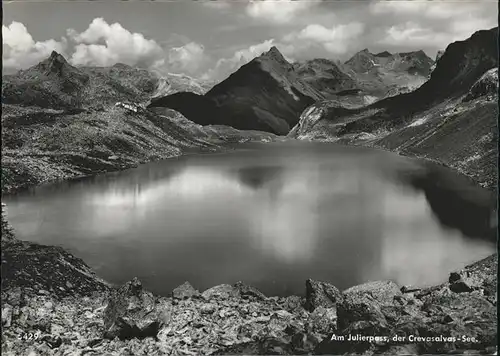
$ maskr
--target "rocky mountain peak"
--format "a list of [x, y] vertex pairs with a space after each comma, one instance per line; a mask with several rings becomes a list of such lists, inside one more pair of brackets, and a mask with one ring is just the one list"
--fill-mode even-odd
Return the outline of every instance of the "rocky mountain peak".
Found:
[[122, 63], [116, 63], [111, 67], [113, 68], [125, 70], [129, 70], [134, 68], [129, 65]]
[[310, 63], [326, 65], [335, 65], [337, 64], [333, 61], [329, 59], [321, 58], [316, 58], [309, 61]]
[[278, 49], [276, 46], [272, 46], [269, 51], [262, 54], [258, 59], [263, 60], [270, 60], [275, 61], [279, 63], [288, 63], [282, 54]]
[[357, 62], [366, 60], [368, 58], [372, 58], [375, 56], [366, 48], [354, 54], [350, 59], [345, 62], [345, 64], [348, 64], [357, 63]]
[[468, 39], [451, 43], [440, 57], [430, 78], [421, 88], [421, 92], [432, 98], [443, 96], [460, 95], [466, 91], [487, 71], [498, 66], [498, 51], [497, 47], [498, 39], [498, 27], [488, 30], [481, 30], [476, 32]]
[[51, 54], [49, 58], [52, 59], [56, 59], [64, 61], [66, 61], [64, 57], [56, 51], [54, 49], [51, 53]]
[[375, 54], [375, 57], [391, 57], [392, 55], [391, 53], [387, 51], [385, 51]]
[[52, 52], [49, 58], [45, 61], [41, 63], [45, 68], [46, 70], [46, 74], [51, 73], [62, 74], [64, 67], [69, 66], [70, 66], [66, 60], [62, 55], [55, 51], [52, 51]]
[[281, 52], [279, 50], [276, 46], [272, 46], [267, 53], [269, 55], [278, 56], [282, 56]]
[[422, 50], [417, 50], [419, 51], [403, 52], [399, 53], [399, 56], [408, 58], [421, 59], [432, 61], [432, 59]]

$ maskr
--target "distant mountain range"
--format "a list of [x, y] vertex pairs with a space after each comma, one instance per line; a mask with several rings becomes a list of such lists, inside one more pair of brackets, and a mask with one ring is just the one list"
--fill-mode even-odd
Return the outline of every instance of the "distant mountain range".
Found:
[[169, 107], [182, 113], [191, 120], [202, 125], [212, 124], [227, 125], [244, 130], [260, 130], [284, 135], [297, 123], [301, 112], [308, 106], [315, 102], [327, 99], [337, 99], [350, 102], [352, 106], [363, 106], [387, 96], [413, 89], [424, 83], [430, 72], [433, 62], [423, 51], [392, 54], [385, 52], [375, 55], [366, 50], [360, 51], [344, 64], [325, 59], [315, 59], [301, 63], [288, 63], [276, 47], [272, 47], [269, 51], [254, 59], [239, 69], [225, 80], [215, 86], [202, 97], [197, 93], [185, 92], [163, 97], [155, 96], [149, 107]]
[[[428, 156], [467, 172], [480, 171], [478, 181], [491, 186], [496, 128], [497, 107], [494, 100], [498, 86], [497, 29], [476, 32], [470, 39], [450, 44], [445, 51], [437, 54], [436, 63], [422, 51], [403, 53], [372, 53], [365, 48], [344, 63], [326, 59], [315, 59], [299, 63], [289, 63], [275, 47], [244, 65], [226, 79], [216, 85], [178, 74], [159, 74], [121, 64], [110, 67], [73, 67], [56, 51], [40, 63], [26, 70], [2, 77], [2, 125], [3, 151], [12, 157], [39, 157], [56, 151], [68, 154], [81, 150], [101, 164], [116, 166], [114, 150], [122, 151], [122, 167], [148, 158], [147, 147], [153, 147], [157, 158], [166, 156], [161, 142], [169, 142], [169, 152], [178, 152], [175, 145], [210, 147], [215, 142], [239, 142], [243, 140], [271, 140], [275, 134], [302, 139], [316, 139], [377, 146], [421, 156]], [[38, 159], [27, 170], [34, 174], [33, 167], [42, 165]], [[79, 171], [79, 166], [72, 161], [70, 170]]]
[[113, 104], [120, 101], [132, 100], [136, 102], [146, 102], [156, 90], [158, 79], [154, 74], [144, 70], [138, 69], [122, 64], [117, 64], [111, 67], [82, 67], [78, 68], [71, 66], [58, 52], [53, 52], [49, 58], [26, 70], [22, 70], [15, 74], [3, 76], [2, 91], [2, 99], [4, 104], [36, 105], [43, 108], [64, 109], [81, 109], [98, 108]]
[[5, 104], [35, 105], [43, 108], [64, 109], [92, 109], [101, 108], [123, 101], [130, 101], [137, 104], [147, 104], [152, 97], [168, 95], [181, 91], [191, 91], [203, 95], [210, 87], [211, 83], [204, 82], [181, 74], [160, 74], [118, 63], [110, 67], [75, 67], [69, 64], [63, 56], [54, 51], [49, 58], [26, 70], [22, 70], [14, 74], [2, 76], [2, 99]]
[[377, 98], [382, 98], [399, 94], [401, 90], [406, 91], [414, 89], [426, 81], [431, 71], [434, 61], [421, 50], [413, 52], [391, 54], [387, 51], [376, 54], [370, 53], [368, 49], [364, 49], [356, 54], [342, 66], [343, 70], [354, 78], [358, 88], [362, 90], [366, 93]]
[[126, 101], [149, 107], [167, 107], [178, 111], [195, 123], [203, 125], [225, 125], [244, 130], [256, 130], [285, 135], [295, 126], [302, 111], [311, 104], [325, 99], [338, 100], [355, 107], [367, 105], [386, 96], [399, 94], [423, 83], [429, 74], [433, 61], [421, 51], [393, 54], [386, 52], [375, 55], [366, 50], [360, 51], [345, 63], [322, 59], [315, 59], [301, 63], [288, 63], [277, 48], [273, 48], [240, 68], [225, 80], [217, 84], [201, 81], [182, 74], [159, 74], [121, 64], [110, 67], [73, 67], [56, 51], [51, 56], [37, 65], [12, 75], [3, 75], [2, 94], [3, 103], [71, 110], [94, 110]]
[[151, 97], [153, 98], [165, 96], [173, 94], [179, 92], [191, 92], [200, 95], [204, 94], [217, 83], [208, 81], [203, 81], [183, 74], [171, 73], [158, 73], [158, 79], [157, 88]]
[[429, 80], [412, 92], [384, 99], [362, 108], [350, 108], [336, 100], [324, 101], [313, 105], [303, 113], [299, 122], [289, 134], [291, 138], [334, 141], [342, 143], [380, 147], [410, 155], [433, 159], [464, 172], [484, 186], [493, 187], [496, 181], [496, 174], [498, 131], [497, 127], [498, 109], [497, 103], [498, 93], [498, 28], [476, 32], [468, 39], [450, 44], [440, 56]]
[[210, 124], [227, 125], [244, 130], [257, 130], [266, 131], [278, 134], [286, 134], [297, 121], [297, 115], [308, 106], [324, 97], [320, 92], [301, 80], [295, 71], [293, 65], [286, 61], [277, 48], [273, 47], [267, 52], [244, 65], [225, 80], [216, 85], [203, 96], [188, 92], [180, 93], [165, 97], [153, 99], [149, 107], [168, 107], [178, 111], [194, 122], [204, 125]]

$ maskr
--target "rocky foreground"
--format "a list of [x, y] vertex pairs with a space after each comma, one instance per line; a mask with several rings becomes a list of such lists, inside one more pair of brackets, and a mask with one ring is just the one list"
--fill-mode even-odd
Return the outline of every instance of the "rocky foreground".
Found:
[[[274, 297], [265, 295], [253, 287], [240, 283], [216, 286], [201, 293], [187, 282], [173, 290], [170, 296], [156, 296], [144, 289], [137, 278], [119, 287], [111, 286], [96, 276], [84, 262], [59, 248], [16, 240], [7, 224], [2, 219], [2, 355], [141, 355], [304, 354], [450, 354], [494, 354], [497, 343], [497, 254], [450, 274], [449, 280], [438, 286], [421, 289], [397, 285], [390, 281], [374, 281], [341, 291], [329, 283], [311, 280], [305, 281], [305, 296]], [[349, 335], [361, 340], [348, 340]], [[370, 336], [381, 338], [363, 339]]]

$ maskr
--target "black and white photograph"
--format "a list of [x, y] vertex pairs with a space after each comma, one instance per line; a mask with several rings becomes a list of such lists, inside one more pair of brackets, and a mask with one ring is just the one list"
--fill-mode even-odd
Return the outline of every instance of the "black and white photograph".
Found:
[[497, 355], [498, 123], [498, 1], [491, 0], [12, 0], [2, 2], [1, 182], [1, 353], [5, 356], [304, 355]]

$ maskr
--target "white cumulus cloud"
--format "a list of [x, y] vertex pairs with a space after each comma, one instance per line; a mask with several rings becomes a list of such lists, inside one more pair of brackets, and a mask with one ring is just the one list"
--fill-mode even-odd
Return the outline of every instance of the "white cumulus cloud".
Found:
[[488, 0], [478, 0], [474, 1], [458, 0], [453, 2], [441, 0], [428, 1], [414, 0], [397, 0], [393, 1], [375, 1], [370, 4], [369, 10], [372, 15], [387, 18], [393, 18], [392, 24], [388, 25], [375, 43], [396, 47], [407, 47], [411, 46], [415, 48], [426, 47], [426, 48], [443, 49], [449, 44], [458, 40], [465, 40], [478, 30], [491, 28], [497, 25], [496, 20], [491, 14], [492, 10], [497, 13], [496, 4]]
[[329, 28], [318, 24], [310, 24], [300, 31], [286, 35], [283, 40], [299, 48], [306, 48], [311, 45], [319, 45], [323, 46], [325, 50], [332, 54], [344, 54], [352, 47], [353, 41], [364, 32], [364, 25], [361, 23], [353, 22], [353, 23], [338, 25]]
[[163, 56], [163, 50], [154, 40], [146, 39], [141, 33], [132, 33], [123, 27], [118, 23], [108, 24], [103, 18], [95, 18], [86, 30], [81, 33], [77, 33], [73, 30], [69, 30], [68, 34], [73, 41], [77, 43], [75, 50], [70, 60], [73, 65], [85, 65], [108, 66], [117, 63], [122, 63], [130, 65], [138, 65], [149, 66]]
[[481, 5], [486, 5], [489, 1], [482, 0], [468, 1], [461, 0], [450, 2], [452, 1], [434, 0], [394, 0], [392, 1], [375, 1], [370, 4], [370, 10], [375, 14], [392, 14], [423, 17], [429, 19], [442, 20], [455, 18], [458, 16], [470, 16], [470, 15], [482, 12]]
[[190, 42], [182, 46], [172, 48], [166, 51], [165, 52], [165, 57], [157, 61], [152, 65], [152, 68], [160, 72], [179, 73], [193, 75], [200, 73], [200, 70], [205, 69], [210, 59], [208, 55], [206, 55], [204, 46], [195, 42]]
[[170, 49], [168, 58], [168, 62], [170, 65], [172, 71], [176, 71], [181, 72], [185, 71], [191, 73], [196, 72], [199, 68], [205, 64], [207, 58], [205, 54], [204, 46], [195, 42], [191, 42], [183, 46]]
[[62, 38], [60, 42], [53, 39], [42, 41], [35, 41], [27, 29], [25, 25], [19, 22], [14, 21], [8, 26], [2, 25], [3, 49], [2, 59], [3, 63], [3, 69], [7, 72], [27, 68], [36, 64], [49, 56], [52, 51], [57, 51], [61, 53], [65, 52], [67, 46], [66, 39]]
[[251, 17], [264, 20], [270, 22], [280, 24], [289, 23], [298, 16], [304, 15], [305, 12], [310, 8], [318, 4], [318, 1], [304, 0], [299, 1], [295, 0], [254, 0], [249, 2], [246, 8], [246, 13]]
[[66, 36], [59, 41], [52, 39], [36, 42], [24, 24], [17, 22], [13, 22], [8, 26], [2, 26], [3, 44], [3, 68], [5, 72], [13, 72], [20, 69], [25, 69], [38, 63], [48, 57], [53, 50], [58, 52], [65, 56], [72, 65], [79, 66], [111, 66], [117, 63], [175, 73], [199, 74], [202, 69], [206, 70], [206, 66], [209, 59], [202, 45], [192, 41], [180, 46], [166, 48], [152, 39], [148, 39], [142, 33], [133, 33], [118, 23], [109, 24], [102, 18], [95, 18], [83, 32], [78, 32], [72, 29], [66, 30]]
[[392, 26], [386, 30], [386, 37], [380, 40], [379, 43], [395, 46], [406, 45], [404, 44], [410, 43], [417, 48], [420, 46], [432, 45], [439, 47], [448, 40], [446, 35], [434, 32], [432, 29], [422, 28], [419, 24], [409, 21], [409, 22], [399, 25]]
[[491, 28], [492, 26], [487, 20], [477, 19], [469, 22], [453, 22], [449, 24], [449, 29], [438, 31], [429, 27], [425, 27], [418, 23], [411, 21], [401, 24], [392, 26], [386, 30], [385, 37], [379, 40], [378, 43], [395, 47], [406, 46], [409, 44], [415, 48], [420, 48], [426, 46], [432, 46], [436, 48], [445, 48], [452, 42], [466, 39], [478, 30]]
[[271, 47], [275, 45], [275, 39], [270, 39], [258, 44], [252, 45], [246, 48], [236, 51], [231, 57], [219, 59], [216, 63], [214, 68], [211, 69], [203, 75], [203, 79], [211, 79], [209, 80], [223, 79], [243, 65], [265, 52], [269, 51]]
[[206, 72], [203, 76], [204, 79], [219, 80], [225, 79], [229, 75], [240, 67], [263, 53], [268, 51], [271, 47], [276, 46], [286, 59], [291, 62], [298, 57], [307, 57], [312, 47], [320, 47], [329, 54], [334, 55], [345, 54], [350, 48], [356, 44], [354, 40], [364, 32], [364, 25], [360, 23], [349, 23], [351, 24], [339, 25], [328, 28], [318, 24], [309, 25], [299, 31], [293, 32], [285, 36], [278, 40], [273, 39], [269, 39], [262, 42], [237, 51], [232, 56], [218, 60], [214, 68]]

